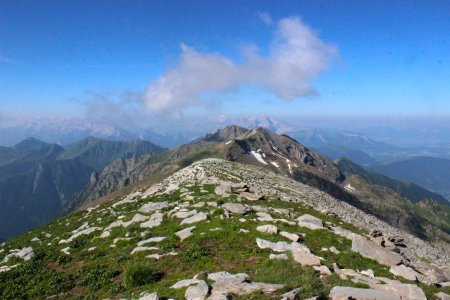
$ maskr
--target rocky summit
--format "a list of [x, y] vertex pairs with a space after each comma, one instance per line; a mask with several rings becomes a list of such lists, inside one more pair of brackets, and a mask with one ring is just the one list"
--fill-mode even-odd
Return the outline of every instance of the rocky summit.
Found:
[[[295, 180], [280, 172], [276, 173], [268, 168], [218, 159], [206, 159], [195, 162], [157, 183], [100, 205], [81, 210], [0, 244], [0, 299], [279, 299], [448, 299], [450, 292], [450, 251], [447, 243], [434, 244], [424, 241], [314, 187]], [[315, 161], [315, 165], [320, 164], [320, 157], [308, 158], [309, 153], [294, 152], [304, 162]], [[321, 175], [339, 181], [339, 172], [330, 166], [329, 172]], [[267, 149], [248, 154], [264, 162]], [[278, 150], [277, 145], [267, 145], [276, 153], [290, 150]], [[291, 162], [284, 159], [288, 171]], [[238, 147], [245, 147], [242, 141]]]

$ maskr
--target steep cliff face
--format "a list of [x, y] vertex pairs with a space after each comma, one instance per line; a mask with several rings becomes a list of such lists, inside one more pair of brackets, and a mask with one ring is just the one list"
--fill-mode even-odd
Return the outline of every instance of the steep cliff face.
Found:
[[[65, 148], [55, 144], [49, 144], [33, 138], [29, 138], [12, 147], [0, 147], [0, 207], [0, 235], [4, 237], [9, 238], [30, 229], [50, 221], [60, 214], [63, 208], [72, 206], [73, 196], [95, 180], [91, 176], [93, 172], [100, 172], [104, 167], [118, 158], [127, 158], [139, 153], [160, 152], [165, 149], [150, 143], [142, 141], [120, 142], [105, 141], [99, 139], [89, 138]], [[112, 179], [110, 185], [120, 187], [126, 184]]]

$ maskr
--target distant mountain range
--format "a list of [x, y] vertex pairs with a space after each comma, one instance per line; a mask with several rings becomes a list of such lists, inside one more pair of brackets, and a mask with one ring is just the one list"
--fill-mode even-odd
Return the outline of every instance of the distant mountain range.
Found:
[[393, 177], [412, 182], [416, 184], [443, 195], [450, 199], [450, 160], [448, 159], [433, 157], [413, 157], [407, 159], [396, 161], [379, 163], [372, 166], [373, 169], [379, 172], [387, 175]]
[[[434, 214], [431, 219], [428, 207], [447, 206], [448, 202], [442, 196], [415, 185], [388, 177], [365, 169], [349, 160], [341, 160], [338, 164], [303, 146], [289, 136], [277, 134], [264, 128], [258, 127], [251, 130], [237, 126], [229, 126], [225, 128], [191, 143], [180, 146], [163, 153], [118, 160], [106, 167], [96, 180], [91, 182], [78, 196], [69, 211], [79, 206], [84, 207], [102, 203], [156, 182], [178, 170], [204, 158], [214, 157], [265, 168], [282, 175], [307, 184], [374, 215], [383, 220], [423, 238], [431, 238], [437, 235], [445, 239], [450, 232], [450, 226], [446, 215]], [[424, 201], [433, 201], [433, 205], [424, 204]], [[420, 202], [421, 212], [416, 206]]]
[[70, 202], [73, 195], [89, 183], [92, 174], [101, 170], [117, 158], [129, 158], [136, 155], [152, 152], [160, 152], [165, 149], [147, 141], [121, 142], [107, 141], [90, 137], [73, 144], [65, 148], [56, 144], [49, 144], [34, 138], [29, 138], [11, 147], [0, 147], [0, 207], [0, 236], [6, 238], [13, 236], [51, 220], [60, 214], [62, 208]]
[[[428, 235], [429, 227], [437, 223], [444, 232], [448, 231], [446, 223], [429, 221], [426, 214], [416, 211], [416, 204], [428, 200], [436, 202], [438, 206], [449, 204], [435, 189], [426, 190], [421, 183], [414, 184], [385, 176], [403, 178], [397, 174], [390, 175], [380, 169], [380, 174], [369, 170], [368, 166], [373, 164], [375, 171], [389, 164], [379, 165], [373, 156], [388, 152], [397, 148], [370, 139], [363, 135], [346, 132], [331, 132], [315, 130], [298, 130], [293, 133], [294, 138], [260, 127], [250, 130], [240, 126], [228, 126], [223, 129], [168, 150], [147, 141], [113, 141], [89, 137], [63, 147], [57, 144], [50, 144], [34, 138], [29, 138], [11, 147], [0, 147], [0, 205], [5, 208], [0, 214], [0, 236], [7, 238], [48, 221], [62, 213], [66, 213], [109, 195], [114, 195], [121, 190], [129, 191], [138, 187], [140, 183], [148, 184], [170, 175], [175, 171], [203, 158], [215, 157], [266, 168], [319, 189], [377, 216], [386, 221], [423, 237]], [[422, 211], [432, 207], [435, 212], [435, 205], [421, 204]], [[297, 140], [313, 145], [314, 149], [301, 145]], [[433, 170], [423, 173], [424, 177], [433, 176]], [[332, 160], [342, 156], [350, 158], [338, 160], [336, 165]], [[278, 127], [270, 120], [265, 120], [271, 127]], [[420, 169], [405, 171], [419, 173]], [[446, 184], [441, 182], [441, 188]], [[437, 214], [439, 220], [443, 217]]]
[[350, 158], [354, 161], [366, 165], [378, 161], [404, 158], [414, 156], [428, 156], [450, 158], [450, 145], [446, 128], [403, 128], [374, 126], [370, 127], [352, 126], [334, 126], [330, 123], [310, 123], [306, 120], [299, 119], [300, 125], [293, 125], [290, 121], [297, 124], [295, 120], [288, 118], [274, 118], [263, 115], [253, 116], [232, 117], [228, 116], [208, 116], [200, 118], [188, 118], [177, 121], [172, 124], [163, 124], [153, 121], [144, 125], [136, 125], [130, 122], [124, 127], [120, 125], [107, 125], [85, 119], [41, 119], [21, 122], [20, 125], [0, 127], [0, 145], [11, 146], [31, 136], [47, 142], [66, 146], [90, 136], [108, 140], [119, 141], [147, 140], [164, 147], [171, 148], [188, 143], [207, 134], [232, 124], [248, 128], [262, 127], [279, 134], [286, 134], [300, 141], [306, 146], [317, 150], [331, 159], [336, 159], [343, 156]]

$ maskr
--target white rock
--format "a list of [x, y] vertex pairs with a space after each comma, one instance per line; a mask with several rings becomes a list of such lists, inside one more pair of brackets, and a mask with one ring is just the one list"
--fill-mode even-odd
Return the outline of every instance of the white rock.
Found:
[[209, 273], [208, 275], [208, 279], [214, 281], [224, 280], [229, 279], [241, 279], [243, 280], [248, 278], [248, 276], [246, 273], [242, 273], [232, 274], [228, 272], [224, 271], [220, 271], [222, 272]]
[[160, 259], [161, 257], [170, 256], [176, 256], [177, 254], [176, 252], [172, 251], [173, 252], [169, 252], [164, 254], [151, 254], [146, 256], [147, 258]]
[[160, 226], [163, 220], [163, 218], [164, 214], [157, 212], [153, 214], [148, 221], [140, 224], [140, 227], [143, 228], [152, 228]]
[[154, 237], [144, 240], [141, 241], [136, 245], [141, 246], [145, 244], [155, 242], [159, 242], [163, 241], [166, 237]]
[[179, 231], [175, 233], [181, 240], [181, 241], [191, 236], [192, 234], [192, 230], [195, 229], [195, 226], [192, 226]]
[[204, 280], [194, 279], [187, 279], [179, 281], [170, 287], [170, 288], [177, 289], [200, 283], [200, 282]]
[[200, 282], [195, 285], [190, 285], [186, 290], [185, 294], [185, 298], [188, 300], [203, 300], [209, 292], [209, 288], [205, 281], [201, 280]]
[[88, 235], [96, 231], [101, 230], [103, 229], [99, 227], [91, 227], [78, 232], [71, 236], [69, 239], [65, 240], [62, 240], [58, 243], [61, 244], [70, 242], [73, 240], [82, 235]]
[[256, 228], [256, 230], [260, 232], [272, 234], [276, 234], [278, 231], [277, 227], [274, 225], [261, 225]]
[[274, 260], [287, 260], [288, 258], [289, 257], [285, 254], [283, 253], [281, 254], [271, 254], [269, 255], [269, 259]]
[[330, 299], [335, 300], [345, 300], [349, 299], [368, 300], [402, 300], [399, 296], [393, 293], [371, 289], [354, 288], [350, 287], [344, 287], [336, 286], [331, 290], [329, 295]]
[[103, 231], [101, 235], [100, 234], [100, 238], [106, 238], [110, 236], [111, 234], [111, 232], [109, 231]]
[[207, 219], [207, 215], [205, 213], [201, 212], [197, 214], [187, 218], [182, 221], [180, 225], [191, 224], [198, 222], [203, 221]]
[[159, 250], [159, 248], [157, 247], [151, 247], [139, 246], [135, 248], [134, 248], [131, 253], [132, 254], [139, 252], [146, 251]]
[[331, 271], [330, 270], [327, 266], [323, 265], [319, 266], [313, 266], [313, 268], [317, 271], [319, 271], [321, 275], [331, 275]]
[[299, 226], [309, 228], [309, 229], [314, 230], [323, 228], [323, 221], [318, 218], [308, 214], [305, 214], [297, 218], [298, 224]]
[[185, 210], [180, 210], [180, 211], [173, 214], [172, 217], [174, 217], [180, 219], [184, 219], [197, 214], [198, 213], [197, 210], [191, 210], [193, 211]]
[[287, 238], [295, 242], [297, 242], [298, 241], [300, 237], [297, 234], [289, 233], [285, 231], [281, 231], [279, 234], [282, 236]]
[[333, 246], [329, 248], [329, 251], [335, 254], [339, 254], [341, 252]]
[[392, 266], [390, 269], [390, 273], [392, 273], [394, 275], [402, 277], [405, 279], [413, 281], [416, 281], [418, 273], [411, 268], [404, 265], [395, 265], [397, 266]]
[[155, 292], [156, 293], [146, 294], [145, 294], [138, 299], [139, 300], [159, 300], [158, 294]]
[[67, 247], [60, 250], [60, 251], [67, 255], [70, 255], [70, 251], [69, 253], [70, 247]]
[[169, 205], [170, 204], [166, 201], [162, 202], [151, 202], [144, 205], [138, 210], [141, 212], [149, 212], [164, 209], [162, 208], [167, 208]]

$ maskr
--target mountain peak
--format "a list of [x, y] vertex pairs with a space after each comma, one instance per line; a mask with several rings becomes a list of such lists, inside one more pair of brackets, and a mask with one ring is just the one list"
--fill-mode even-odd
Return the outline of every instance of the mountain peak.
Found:
[[204, 140], [211, 141], [216, 141], [220, 142], [228, 140], [236, 139], [249, 131], [245, 128], [237, 125], [230, 125], [222, 129], [218, 130], [213, 134], [207, 135]]
[[13, 149], [20, 151], [28, 151], [37, 150], [45, 147], [49, 145], [49, 144], [45, 142], [40, 140], [33, 137], [29, 137], [14, 146], [13, 145]]

